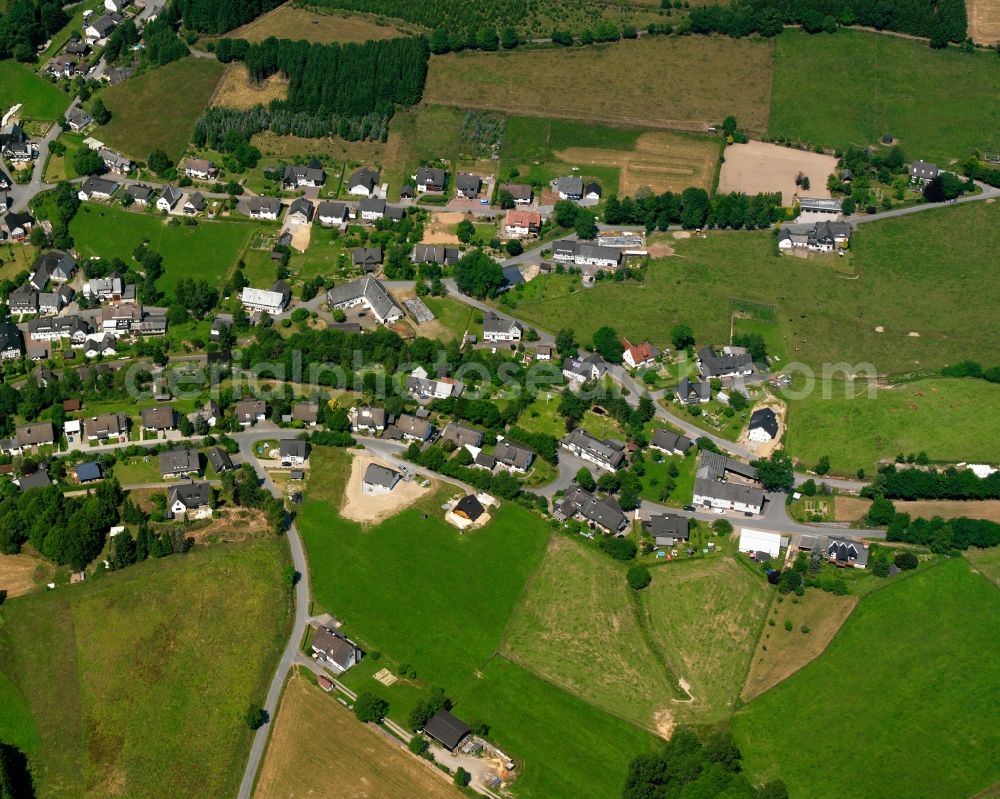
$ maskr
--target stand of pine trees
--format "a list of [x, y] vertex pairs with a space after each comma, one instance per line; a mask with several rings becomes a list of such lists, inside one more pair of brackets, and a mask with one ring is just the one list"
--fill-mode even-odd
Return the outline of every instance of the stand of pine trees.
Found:
[[182, 18], [186, 28], [204, 33], [215, 34], [225, 33], [249, 22], [280, 5], [285, 0], [176, 0], [177, 9]]

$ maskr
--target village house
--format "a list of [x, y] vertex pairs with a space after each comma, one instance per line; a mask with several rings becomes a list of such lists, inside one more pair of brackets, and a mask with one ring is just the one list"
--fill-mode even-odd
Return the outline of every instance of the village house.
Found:
[[445, 170], [439, 168], [427, 167], [420, 167], [412, 177], [415, 181], [417, 193], [435, 192], [439, 193], [444, 191], [447, 181], [447, 174]]
[[569, 489], [564, 498], [554, 506], [553, 515], [561, 521], [572, 519], [579, 519], [586, 522], [593, 528], [610, 535], [617, 535], [627, 529], [628, 521], [617, 502], [611, 497], [600, 498], [578, 486]]
[[249, 399], [238, 401], [234, 407], [234, 415], [238, 422], [245, 427], [266, 420], [266, 403], [262, 400]]
[[414, 441], [427, 441], [432, 437], [434, 430], [433, 426], [428, 420], [419, 418], [409, 414], [401, 414], [395, 424], [395, 428], [403, 438]]
[[197, 191], [187, 196], [182, 207], [183, 212], [188, 216], [192, 216], [202, 212], [207, 208], [207, 201], [201, 193]]
[[184, 161], [183, 169], [186, 176], [191, 178], [203, 180], [213, 180], [217, 178], [219, 174], [219, 169], [212, 161], [204, 159], [194, 158], [189, 158]]
[[[33, 264], [32, 283], [37, 276], [45, 275], [47, 279], [57, 283], [65, 283], [71, 280], [77, 271], [77, 263], [73, 257], [65, 252], [53, 250], [40, 255]], [[44, 287], [44, 283], [36, 288], [40, 290]]]
[[107, 148], [98, 148], [98, 154], [102, 159], [107, 169], [111, 172], [118, 175], [125, 175], [133, 169], [133, 163], [127, 158]]
[[117, 14], [106, 14], [95, 19], [86, 26], [83, 32], [88, 41], [92, 45], [101, 42], [112, 32], [117, 25], [120, 18], [116, 20]]
[[29, 284], [25, 284], [12, 290], [8, 296], [8, 308], [11, 314], [24, 314], [36, 313], [38, 309], [39, 292]]
[[304, 423], [308, 426], [316, 426], [319, 418], [319, 403], [315, 402], [299, 402], [294, 405], [292, 409], [292, 420]]
[[349, 217], [348, 207], [345, 203], [324, 201], [317, 206], [316, 217], [322, 226], [327, 227], [340, 226], [346, 223]]
[[443, 430], [441, 436], [441, 441], [451, 441], [458, 448], [469, 446], [478, 448], [482, 445], [483, 437], [483, 433], [479, 430], [457, 422], [450, 422]]
[[459, 499], [446, 515], [446, 520], [463, 530], [479, 522], [486, 512], [484, 505], [477, 496], [469, 494]]
[[779, 250], [783, 252], [798, 249], [803, 249], [810, 252], [821, 252], [828, 253], [833, 252], [837, 249], [844, 249], [849, 245], [852, 229], [850, 223], [831, 221], [821, 221], [809, 226], [798, 225], [782, 227], [778, 234], [777, 242]]
[[536, 211], [515, 208], [506, 211], [503, 230], [506, 238], [521, 238], [539, 233], [542, 222], [541, 215]]
[[361, 200], [357, 207], [358, 215], [363, 222], [372, 223], [383, 218], [386, 214], [386, 210], [387, 206], [385, 200], [377, 197], [370, 197]]
[[290, 164], [285, 167], [282, 178], [283, 187], [287, 190], [302, 187], [320, 187], [326, 182], [326, 174], [320, 162], [316, 159], [312, 159], [307, 165]]
[[308, 458], [308, 443], [301, 439], [283, 439], [279, 441], [279, 457], [283, 466], [300, 466], [304, 465]]
[[374, 496], [384, 495], [392, 491], [402, 478], [402, 474], [396, 470], [371, 462], [367, 467], [362, 480], [362, 491], [365, 495]]
[[210, 464], [217, 474], [221, 474], [236, 469], [228, 452], [220, 447], [216, 446], [209, 449], [207, 453], [207, 457]]
[[584, 186], [582, 178], [575, 176], [570, 176], [566, 177], [560, 177], [553, 181], [553, 188], [558, 195], [560, 200], [579, 200], [583, 198], [584, 190]]
[[87, 461], [76, 466], [74, 470], [77, 481], [81, 484], [87, 484], [102, 479], [103, 476], [100, 464], [94, 461]]
[[592, 354], [584, 358], [573, 357], [565, 359], [562, 364], [562, 374], [573, 384], [580, 384], [590, 380], [599, 380], [607, 373], [608, 365], [599, 355]]
[[377, 271], [377, 269], [383, 262], [383, 252], [381, 247], [358, 247], [352, 249], [352, 264], [356, 267], [362, 269], [366, 274]]
[[423, 367], [417, 366], [406, 380], [407, 391], [414, 397], [422, 400], [431, 399], [446, 399], [453, 396], [459, 396], [464, 389], [464, 384], [449, 377], [430, 378], [428, 373]]
[[455, 183], [457, 197], [467, 199], [475, 199], [478, 197], [482, 183], [480, 176], [468, 173], [458, 173]]
[[34, 219], [28, 211], [20, 212], [8, 211], [3, 217], [0, 227], [0, 233], [6, 234], [7, 238], [17, 241], [25, 239], [29, 234], [34, 223]]
[[451, 248], [438, 245], [416, 244], [411, 255], [411, 259], [415, 264], [428, 263], [434, 263], [444, 265], [450, 265], [456, 263], [460, 257], [460, 251], [456, 248]]
[[524, 184], [515, 184], [509, 183], [501, 186], [501, 191], [507, 191], [511, 196], [514, 201], [515, 205], [520, 206], [530, 205], [534, 200], [533, 189], [530, 185]]
[[937, 177], [940, 173], [939, 167], [935, 164], [918, 160], [911, 163], [910, 172], [910, 179], [912, 183], [923, 185]]
[[348, 193], [354, 196], [360, 197], [369, 198], [375, 193], [379, 178], [379, 173], [366, 167], [357, 170], [350, 176], [347, 182]]
[[170, 212], [177, 204], [183, 195], [179, 188], [168, 185], [164, 186], [155, 204], [156, 209], [161, 212]]
[[327, 301], [331, 309], [346, 309], [361, 305], [369, 311], [379, 324], [391, 324], [403, 318], [403, 312], [395, 303], [382, 283], [375, 278], [368, 276], [347, 284], [336, 285], [327, 292]]
[[765, 443], [770, 441], [777, 437], [778, 431], [778, 423], [776, 415], [771, 408], [761, 408], [753, 412], [750, 419], [748, 430], [748, 436], [749, 440], [760, 443]]
[[622, 254], [620, 250], [576, 240], [559, 240], [552, 243], [552, 257], [555, 262], [570, 263], [580, 266], [592, 266], [605, 269], [613, 269], [621, 266]]
[[166, 517], [172, 519], [202, 519], [211, 517], [210, 499], [211, 495], [211, 486], [206, 482], [190, 482], [174, 486], [169, 489], [168, 496]]
[[386, 425], [386, 414], [385, 409], [371, 406], [352, 407], [348, 414], [352, 427], [352, 432], [379, 433], [384, 432]]
[[174, 449], [159, 453], [158, 458], [161, 475], [166, 478], [195, 475], [200, 471], [200, 459], [197, 451], [192, 449]]
[[89, 176], [84, 182], [78, 191], [78, 196], [81, 201], [94, 200], [109, 200], [119, 187], [118, 183], [93, 176]]
[[622, 338], [623, 354], [622, 359], [625, 366], [633, 369], [651, 366], [660, 353], [658, 349], [654, 347], [646, 340], [640, 344], [633, 344], [625, 338]]
[[120, 443], [127, 440], [128, 432], [128, 417], [122, 413], [105, 413], [85, 419], [83, 423], [84, 434], [89, 441], [103, 441], [115, 439]]
[[531, 466], [535, 457], [535, 453], [527, 448], [513, 444], [506, 440], [501, 439], [497, 443], [493, 456], [495, 465], [508, 471], [520, 474], [526, 473]]
[[314, 204], [309, 200], [301, 197], [292, 201], [287, 216], [288, 222], [296, 224], [305, 224], [312, 220], [314, 209]]
[[660, 428], [654, 434], [649, 445], [650, 449], [657, 450], [668, 455], [680, 455], [684, 457], [694, 444], [691, 439], [687, 437], [662, 428]]
[[40, 422], [17, 426], [15, 430], [15, 436], [12, 440], [14, 446], [10, 447], [10, 441], [5, 449], [11, 454], [19, 455], [27, 450], [42, 446], [53, 445], [56, 440], [56, 434], [54, 426], [51, 422]]
[[624, 447], [623, 443], [611, 440], [601, 440], [592, 436], [581, 428], [575, 428], [561, 441], [561, 447], [576, 456], [595, 465], [604, 470], [613, 472], [622, 466], [625, 460]]
[[544, 344], [540, 344], [535, 347], [534, 359], [538, 361], [551, 361], [552, 359], [554, 348], [550, 345]]
[[155, 406], [141, 409], [141, 422], [144, 430], [152, 432], [161, 432], [174, 429], [176, 425], [175, 413], [172, 407], [168, 406]]
[[241, 302], [245, 309], [251, 312], [265, 312], [271, 315], [276, 315], [281, 313], [289, 303], [291, 299], [291, 291], [288, 285], [282, 281], [276, 281], [269, 290], [258, 289], [246, 286], [242, 289]]
[[32, 490], [46, 487], [52, 484], [48, 474], [43, 468], [40, 468], [31, 474], [23, 475], [17, 482], [22, 494]]
[[799, 208], [798, 222], [802, 223], [837, 220], [842, 214], [842, 202], [836, 199], [803, 197], [798, 200]]
[[766, 495], [760, 484], [756, 468], [718, 453], [703, 450], [700, 454], [700, 462], [696, 473], [692, 504], [710, 508], [757, 514], [762, 512]]
[[37, 146], [31, 141], [20, 123], [14, 123], [7, 133], [0, 133], [0, 155], [14, 162], [30, 161], [38, 156]]
[[866, 569], [869, 555], [868, 546], [862, 542], [839, 538], [829, 537], [827, 540], [825, 550], [828, 560], [839, 568], [850, 567], [861, 569]]
[[678, 543], [687, 542], [690, 538], [688, 518], [674, 514], [665, 513], [653, 515], [649, 519], [642, 522], [643, 532], [653, 537], [656, 548], [671, 547]]
[[245, 202], [245, 206], [247, 215], [255, 219], [276, 220], [280, 213], [281, 203], [280, 199], [272, 197], [257, 196], [249, 198]]
[[120, 305], [106, 305], [101, 307], [99, 317], [99, 330], [115, 333], [129, 333], [142, 321], [143, 315], [142, 305], [122, 304]]
[[749, 353], [740, 348], [730, 347], [724, 347], [721, 355], [717, 354], [711, 347], [705, 346], [698, 350], [697, 356], [699, 368], [703, 377], [707, 379], [713, 377], [720, 378], [751, 375], [753, 371], [753, 360]]
[[317, 628], [312, 640], [311, 648], [317, 661], [339, 673], [345, 672], [360, 661], [362, 656], [361, 650], [351, 641], [335, 630], [322, 626]]
[[483, 322], [483, 341], [488, 342], [516, 342], [521, 340], [523, 330], [521, 325], [518, 321], [501, 316], [491, 311], [485, 315]]
[[[66, 115], [66, 120], [71, 131], [78, 132], [90, 125], [93, 121], [92, 116], [79, 106], [73, 106], [68, 111]], [[67, 73], [66, 77], [71, 77]]]

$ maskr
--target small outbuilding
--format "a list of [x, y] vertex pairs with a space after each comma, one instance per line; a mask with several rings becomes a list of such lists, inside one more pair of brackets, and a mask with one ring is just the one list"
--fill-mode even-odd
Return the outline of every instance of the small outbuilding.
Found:
[[446, 710], [441, 710], [428, 721], [423, 730], [426, 735], [439, 743], [450, 751], [454, 751], [471, 734], [471, 729], [468, 724], [456, 717]]

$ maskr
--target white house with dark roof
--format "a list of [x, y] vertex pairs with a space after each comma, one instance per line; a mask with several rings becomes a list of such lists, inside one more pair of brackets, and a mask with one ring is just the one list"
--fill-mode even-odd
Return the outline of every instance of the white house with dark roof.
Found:
[[372, 406], [358, 406], [352, 408], [348, 413], [353, 432], [382, 433], [386, 427], [386, 413], [385, 409]]
[[386, 214], [387, 205], [384, 199], [376, 197], [369, 197], [361, 200], [358, 204], [357, 209], [358, 215], [363, 222], [372, 223], [383, 218]]
[[211, 487], [208, 482], [191, 482], [172, 486], [168, 492], [166, 517], [173, 519], [202, 519], [211, 517], [212, 510], [210, 505]]
[[219, 168], [211, 160], [196, 158], [189, 158], [184, 161], [183, 169], [186, 176], [197, 179], [204, 180], [213, 180], [219, 175]]
[[610, 497], [601, 498], [579, 487], [570, 489], [562, 500], [554, 506], [553, 515], [561, 521], [575, 518], [585, 521], [591, 526], [607, 534], [616, 535], [625, 531], [628, 526], [627, 518], [616, 501]]
[[670, 455], [685, 455], [695, 443], [689, 438], [669, 430], [661, 428], [656, 431], [650, 441], [649, 448]]
[[379, 173], [366, 167], [357, 170], [351, 174], [347, 181], [348, 193], [354, 196], [368, 198], [375, 194], [379, 178]]
[[456, 178], [455, 182], [456, 188], [456, 194], [459, 198], [474, 199], [478, 197], [482, 183], [480, 176], [469, 173], [459, 173]]
[[716, 509], [758, 514], [762, 512], [766, 495], [760, 484], [756, 468], [718, 453], [703, 450], [700, 454], [700, 461], [696, 474], [692, 500], [693, 504]]
[[395, 470], [376, 463], [370, 463], [367, 467], [362, 479], [362, 493], [371, 496], [377, 496], [390, 493], [402, 479], [402, 474]]
[[910, 170], [910, 178], [911, 182], [919, 184], [924, 184], [936, 178], [940, 173], [939, 167], [935, 164], [921, 160], [917, 160], [911, 163]]
[[22, 333], [15, 325], [9, 321], [0, 322], [0, 360], [13, 360], [21, 357], [24, 352], [24, 345]]
[[656, 548], [671, 547], [678, 543], [683, 543], [688, 541], [690, 537], [688, 517], [665, 513], [654, 515], [642, 522], [643, 531], [653, 537]]
[[343, 673], [359, 662], [362, 656], [361, 650], [352, 642], [336, 630], [325, 627], [318, 627], [315, 632], [311, 643], [311, 647], [314, 657], [322, 664], [338, 673]]
[[562, 373], [571, 384], [579, 384], [591, 380], [597, 380], [601, 378], [607, 373], [608, 365], [599, 355], [592, 354], [582, 358], [572, 357], [564, 360], [562, 366]]
[[109, 200], [119, 187], [119, 183], [94, 176], [90, 176], [84, 182], [78, 191], [78, 198], [83, 201], [94, 200]]
[[732, 348], [720, 355], [715, 352], [711, 347], [706, 346], [699, 349], [697, 355], [699, 368], [704, 378], [716, 377], [720, 378], [751, 375], [753, 371], [753, 360], [749, 353]]
[[750, 419], [748, 430], [748, 436], [749, 440], [759, 443], [765, 443], [773, 440], [778, 434], [778, 423], [776, 415], [771, 408], [761, 408], [753, 412]]
[[401, 414], [395, 424], [395, 428], [403, 438], [414, 441], [427, 441], [432, 437], [434, 430], [433, 426], [428, 420], [419, 418], [410, 414]]
[[584, 190], [584, 184], [582, 178], [577, 176], [559, 177], [553, 181], [553, 188], [561, 200], [579, 200], [583, 198]]
[[280, 199], [272, 197], [256, 196], [244, 200], [247, 215], [255, 219], [276, 220], [280, 213], [281, 203]]
[[535, 457], [535, 453], [531, 450], [502, 439], [497, 442], [493, 456], [495, 465], [508, 471], [522, 474], [528, 471]]
[[447, 181], [447, 172], [443, 169], [431, 167], [420, 167], [415, 174], [411, 176], [415, 182], [417, 193], [439, 193], [444, 191]]
[[416, 244], [412, 252], [411, 259], [415, 264], [428, 263], [435, 263], [443, 265], [448, 265], [456, 263], [460, 257], [460, 251], [456, 248], [452, 248], [439, 245], [420, 244]]
[[514, 200], [515, 205], [520, 206], [530, 205], [534, 199], [532, 186], [525, 184], [515, 184], [514, 183], [501, 185], [501, 190], [507, 191]]
[[171, 211], [181, 199], [183, 195], [179, 188], [168, 185], [163, 187], [156, 201], [155, 206], [158, 211], [165, 212]]
[[314, 204], [303, 196], [292, 201], [287, 216], [287, 220], [292, 223], [299, 224], [305, 224], [312, 220], [314, 212]]
[[561, 447], [574, 455], [607, 471], [615, 471], [623, 465], [625, 460], [624, 445], [619, 442], [598, 439], [580, 428], [575, 428], [561, 442]]
[[863, 542], [833, 537], [829, 537], [826, 543], [825, 552], [829, 561], [839, 567], [850, 567], [862, 569], [866, 568], [869, 555], [868, 546]]
[[370, 276], [348, 283], [335, 286], [327, 292], [327, 301], [331, 309], [346, 309], [361, 305], [371, 312], [374, 318], [381, 324], [391, 324], [403, 318], [403, 312], [395, 303], [382, 283], [375, 278]]
[[307, 165], [292, 164], [286, 165], [282, 179], [284, 188], [289, 189], [299, 187], [315, 187], [322, 186], [326, 181], [326, 174], [320, 162], [313, 158]]
[[338, 202], [324, 201], [319, 203], [316, 209], [315, 216], [322, 226], [327, 227], [339, 226], [345, 224], [349, 218], [349, 213], [348, 206], [344, 203]]
[[552, 243], [552, 257], [554, 261], [564, 263], [571, 263], [578, 266], [592, 266], [600, 268], [611, 269], [617, 268], [621, 264], [622, 256], [621, 250], [576, 240], [559, 240]]
[[515, 320], [490, 311], [485, 316], [483, 322], [483, 341], [488, 342], [516, 342], [521, 340], [523, 331], [521, 324]]

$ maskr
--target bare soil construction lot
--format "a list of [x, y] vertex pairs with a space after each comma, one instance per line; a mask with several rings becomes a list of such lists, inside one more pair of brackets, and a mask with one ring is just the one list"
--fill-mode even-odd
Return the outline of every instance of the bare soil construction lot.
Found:
[[966, 0], [966, 6], [968, 21], [968, 34], [975, 43], [992, 46], [1000, 42], [1000, 0]]
[[210, 104], [214, 107], [220, 107], [241, 110], [251, 109], [260, 104], [266, 105], [275, 99], [282, 100], [287, 97], [288, 81], [277, 74], [258, 84], [251, 82], [246, 65], [234, 62], [228, 64], [222, 79], [216, 89]]
[[251, 42], [260, 42], [271, 36], [281, 39], [302, 40], [319, 43], [342, 42], [364, 42], [370, 40], [381, 40], [408, 35], [408, 31], [419, 32], [418, 27], [376, 22], [375, 18], [360, 14], [335, 14], [314, 10], [308, 10], [285, 4], [228, 35], [234, 38], [241, 38]]
[[[988, 520], [1000, 523], [1000, 500], [961, 501], [957, 500], [927, 500], [923, 501], [893, 501], [897, 511], [909, 513], [912, 518], [922, 517], [927, 518], [938, 516], [944, 519], [963, 517]], [[871, 504], [870, 500], [854, 497], [837, 496], [834, 505], [835, 520], [849, 522], [857, 520], [866, 514]]]
[[468, 52], [435, 57], [431, 59], [424, 99], [427, 103], [557, 118], [601, 121], [614, 125], [703, 131], [729, 114], [735, 115], [744, 131], [759, 132], [766, 130], [769, 113], [773, 44], [768, 40], [685, 37], [676, 39], [650, 38], [576, 49], [549, 49], [502, 52]]
[[[796, 195], [823, 198], [831, 197], [826, 186], [828, 176], [835, 170], [837, 161], [835, 157], [752, 140], [746, 144], [735, 144], [727, 147], [724, 152], [724, 161], [721, 169], [719, 192], [743, 192], [749, 195], [765, 192], [781, 192], [784, 205], [791, 205]], [[810, 185], [809, 190], [800, 190], [795, 183], [795, 178], [800, 172], [809, 177]]]
[[335, 795], [357, 799], [459, 799], [462, 795], [431, 767], [389, 741], [380, 733], [357, 721], [349, 711], [304, 678], [293, 675], [283, 695], [255, 794], [255, 799], [288, 799], [292, 797], [322, 797]]
[[462, 212], [445, 212], [433, 214], [424, 229], [424, 233], [421, 242], [425, 244], [445, 245], [460, 244], [453, 228], [466, 217]]
[[561, 160], [570, 164], [583, 164], [616, 167], [620, 169], [619, 191], [624, 195], [633, 196], [641, 187], [647, 187], [657, 194], [667, 191], [680, 192], [689, 187], [710, 189], [719, 152], [719, 144], [709, 139], [664, 131], [644, 133], [639, 136], [634, 150], [626, 151], [584, 147], [573, 147], [553, 153]]
[[347, 519], [366, 524], [377, 524], [403, 510], [415, 502], [430, 490], [422, 487], [414, 481], [400, 481], [390, 493], [374, 496], [365, 495], [362, 490], [362, 478], [369, 464], [376, 463], [391, 468], [398, 469], [393, 465], [366, 455], [355, 455], [352, 460], [351, 472], [344, 493], [344, 503], [340, 510], [341, 515]]

